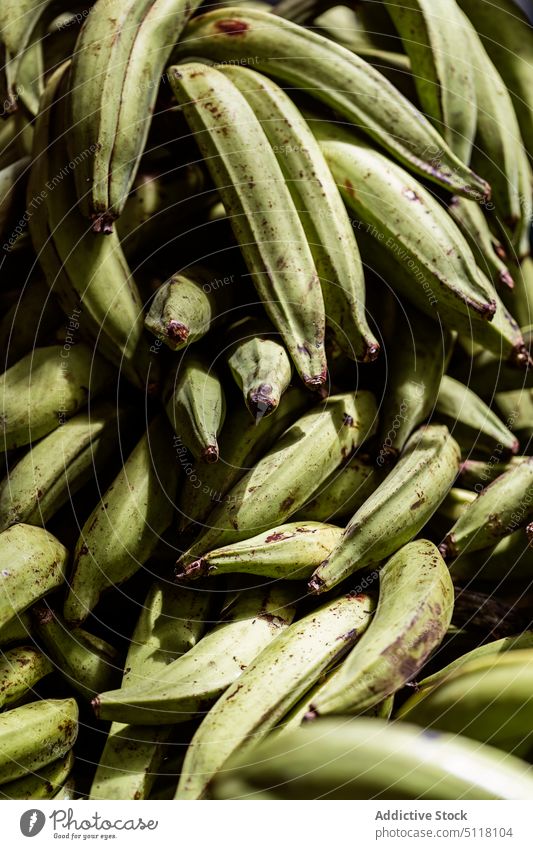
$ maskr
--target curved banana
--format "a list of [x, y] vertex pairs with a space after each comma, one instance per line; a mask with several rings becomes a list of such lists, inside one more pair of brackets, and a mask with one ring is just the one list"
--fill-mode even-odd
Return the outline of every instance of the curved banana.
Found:
[[326, 312], [326, 320], [344, 352], [350, 357], [364, 362], [374, 360], [379, 352], [379, 345], [368, 324], [365, 313], [365, 288], [362, 264], [352, 226], [328, 166], [312, 133], [304, 118], [285, 92], [266, 77], [246, 68], [228, 65], [221, 67], [222, 72], [237, 86], [259, 119], [282, 170], [309, 242], [319, 276]]
[[22, 524], [12, 526], [0, 534], [0, 562], [7, 565], [0, 572], [0, 628], [12, 623], [17, 616], [48, 593], [62, 586], [65, 579], [65, 571], [69, 555], [67, 550], [54, 536], [44, 529]]
[[469, 164], [477, 125], [477, 105], [474, 87], [474, 78], [463, 21], [455, 0], [385, 0], [385, 5], [402, 39], [404, 48], [411, 61], [418, 98], [424, 112], [432, 121], [449, 146], [462, 162]]
[[376, 410], [374, 397], [370, 392], [360, 391], [331, 397], [297, 420], [250, 471], [246, 473], [208, 517], [207, 526], [178, 562], [179, 569], [187, 566], [213, 549], [245, 539], [254, 533], [259, 533], [285, 521], [303, 505], [322, 482], [363, 442], [371, 436], [376, 426]]
[[[24, 212], [24, 201], [30, 161], [29, 157], [24, 156], [0, 169], [0, 237], [9, 236], [9, 229], [19, 221]], [[9, 241], [4, 245], [4, 250], [11, 245]]]
[[348, 524], [339, 543], [331, 554], [315, 571], [309, 583], [310, 591], [317, 593], [326, 592], [354, 572], [384, 560], [411, 540], [423, 527], [436, 510], [452, 486], [460, 466], [460, 449], [445, 426], [431, 425], [421, 428], [410, 437], [400, 460], [381, 484], [359, 509]]
[[413, 170], [455, 192], [482, 198], [490, 194], [490, 186], [457, 158], [431, 124], [382, 74], [349, 50], [315, 33], [266, 12], [237, 7], [214, 10], [191, 20], [172, 57], [202, 56], [215, 61], [247, 64], [289, 85], [312, 91], [314, 97], [322, 101], [345, 119], [361, 128], [392, 155]]
[[487, 220], [480, 205], [474, 201], [458, 196], [453, 196], [448, 204], [448, 211], [467, 240], [479, 267], [492, 280], [495, 285], [503, 285], [510, 289], [514, 289], [514, 281], [509, 269], [503, 260], [507, 255], [501, 242], [491, 231]]
[[4, 625], [0, 627], [0, 646], [4, 651], [4, 647], [13, 643], [20, 643], [26, 641], [31, 638], [32, 626], [31, 618], [29, 612], [16, 615]]
[[378, 486], [380, 478], [375, 466], [367, 456], [357, 453], [354, 458], [345, 465], [334, 471], [315, 492], [309, 501], [292, 517], [294, 522], [302, 523], [317, 522], [321, 523], [336, 521], [349, 518], [366, 500]]
[[74, 761], [74, 755], [71, 749], [66, 756], [55, 761], [34, 773], [30, 772], [26, 775], [11, 782], [0, 785], [0, 798], [19, 800], [36, 800], [53, 798], [65, 783], [73, 769]]
[[34, 685], [47, 675], [54, 670], [50, 661], [41, 651], [31, 646], [19, 646], [3, 652], [0, 658], [0, 709], [15, 704], [31, 692]]
[[450, 563], [450, 571], [455, 580], [461, 581], [472, 580], [478, 581], [499, 582], [513, 580], [530, 580], [533, 572], [533, 548], [524, 529], [520, 529], [503, 538], [493, 546], [475, 551], [466, 550]]
[[168, 73], [171, 86], [218, 190], [257, 291], [272, 322], [281, 335], [299, 373], [306, 384], [312, 387], [325, 383], [327, 367], [324, 348], [325, 320], [324, 303], [317, 272], [304, 230], [280, 167], [259, 120], [246, 100], [229, 78], [214, 68], [196, 62], [170, 67]]
[[349, 594], [329, 602], [294, 624], [269, 644], [210, 710], [193, 737], [186, 754], [175, 799], [195, 799], [202, 796], [213, 777], [223, 769], [226, 762], [236, 750], [243, 752], [259, 743], [267, 734], [317, 681], [326, 670], [334, 664], [349, 650], [369, 624], [373, 609], [371, 599], [363, 594]]
[[22, 0], [18, 2], [11, 0], [5, 0], [0, 11], [0, 41], [4, 46], [6, 51], [4, 72], [6, 76], [8, 104], [3, 106], [8, 114], [18, 109], [18, 101], [27, 90], [26, 81], [21, 74], [27, 55], [41, 39], [43, 34], [39, 32], [39, 22], [44, 18], [48, 17], [54, 0]]
[[61, 324], [62, 318], [58, 311], [58, 306], [45, 281], [40, 276], [29, 280], [16, 300], [0, 321], [0, 349], [3, 353], [0, 363], [0, 367], [4, 370], [12, 366], [35, 348], [45, 346], [55, 340], [55, 335]]
[[75, 173], [78, 196], [83, 213], [92, 220], [95, 232], [109, 233], [126, 202], [146, 142], [162, 74], [171, 51], [185, 24], [198, 5], [197, 0], [97, 0], [80, 33], [73, 58], [69, 100], [71, 118], [68, 142], [71, 157], [87, 152]]
[[71, 698], [60, 700], [41, 700], [8, 711], [0, 715], [0, 785], [36, 771], [63, 756], [72, 748], [78, 733], [78, 708], [75, 700]]
[[474, 460], [468, 459], [461, 464], [460, 475], [460, 486], [469, 489], [473, 489], [478, 493], [490, 483], [505, 472], [525, 461], [530, 457], [520, 455], [509, 457], [507, 462], [500, 461], [496, 462], [492, 462], [484, 460]]

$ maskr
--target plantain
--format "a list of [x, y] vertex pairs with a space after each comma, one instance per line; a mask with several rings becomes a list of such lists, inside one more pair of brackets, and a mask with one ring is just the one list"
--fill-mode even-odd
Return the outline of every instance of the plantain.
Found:
[[13, 705], [29, 695], [36, 684], [53, 670], [50, 660], [40, 651], [34, 647], [25, 645], [13, 648], [3, 652], [0, 658], [0, 708]]
[[292, 517], [294, 522], [329, 522], [349, 518], [366, 500], [380, 483], [380, 475], [368, 456], [358, 453], [348, 463], [335, 470], [313, 494], [309, 501]]

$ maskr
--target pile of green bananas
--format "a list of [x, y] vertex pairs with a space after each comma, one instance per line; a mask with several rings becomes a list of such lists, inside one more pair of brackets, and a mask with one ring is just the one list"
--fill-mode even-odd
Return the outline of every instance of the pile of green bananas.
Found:
[[531, 256], [533, 101], [533, 29], [510, 0], [424, 0], [364, 0], [352, 8], [310, 0], [284, 0], [275, 8], [253, 0], [200, 8], [199, 0], [71, 0], [3, 0], [0, 10], [4, 123], [0, 124], [0, 355], [0, 799], [333, 798], [532, 799], [533, 577], [533, 358], [533, 260]]

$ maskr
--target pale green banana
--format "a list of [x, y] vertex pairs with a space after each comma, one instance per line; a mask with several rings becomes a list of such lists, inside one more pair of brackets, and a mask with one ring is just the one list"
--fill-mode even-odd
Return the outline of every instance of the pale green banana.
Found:
[[432, 652], [439, 646], [445, 635], [451, 620], [454, 602], [454, 588], [446, 565], [434, 544], [425, 540], [417, 540], [400, 549], [380, 571], [378, 604], [371, 624], [362, 639], [343, 662], [341, 670], [314, 698], [311, 709], [316, 715], [335, 713], [359, 713], [369, 709], [396, 692], [414, 677]]
[[376, 488], [380, 481], [380, 476], [374, 465], [367, 456], [358, 454], [346, 464], [335, 470], [315, 492], [310, 500], [292, 517], [294, 522], [330, 522], [348, 518], [361, 506]]
[[20, 778], [0, 786], [0, 798], [19, 800], [41, 800], [53, 798], [65, 783], [74, 766], [74, 756], [72, 750], [63, 757], [49, 764], [36, 772], [31, 772]]
[[370, 329], [365, 314], [365, 290], [363, 269], [352, 227], [337, 187], [312, 132], [298, 109], [284, 91], [267, 78], [251, 70], [236, 66], [222, 66], [222, 70], [242, 93], [260, 121], [280, 165], [309, 242], [319, 276], [326, 312], [326, 319], [343, 351], [352, 358], [363, 361], [373, 361], [379, 353], [379, 344]]
[[58, 312], [57, 303], [44, 280], [40, 276], [29, 280], [16, 301], [6, 313], [0, 322], [0, 349], [3, 353], [0, 367], [8, 369], [35, 348], [45, 345], [54, 339], [54, 334], [61, 325], [62, 317]]
[[107, 588], [121, 584], [141, 567], [154, 551], [160, 535], [171, 523], [178, 475], [178, 463], [173, 450], [170, 430], [162, 416], [153, 420], [146, 433], [126, 460], [121, 470], [83, 526], [74, 554], [73, 570], [69, 583], [69, 590], [64, 607], [64, 616], [68, 623], [81, 624]]
[[81, 31], [74, 54], [70, 85], [70, 104], [71, 120], [68, 138], [71, 158], [83, 151], [89, 152], [76, 169], [75, 175], [78, 194], [82, 210], [93, 222], [95, 232], [110, 233], [114, 221], [121, 213], [133, 181], [147, 138], [162, 73], [174, 44], [178, 39], [186, 22], [198, 5], [197, 0], [98, 0]]
[[331, 554], [315, 571], [309, 583], [312, 592], [321, 593], [329, 590], [355, 571], [377, 564], [392, 554], [416, 536], [437, 509], [452, 486], [460, 466], [460, 449], [445, 426], [429, 425], [418, 430], [410, 438], [399, 462], [381, 484], [354, 515], [348, 524], [338, 545]]
[[477, 125], [477, 105], [474, 87], [474, 78], [463, 21], [455, 0], [385, 0], [385, 5], [402, 39], [404, 47], [416, 72], [414, 78], [418, 97], [423, 111], [432, 121], [449, 146], [464, 163], [469, 164]]
[[44, 529], [22, 524], [12, 526], [0, 534], [0, 560], [2, 567], [0, 574], [0, 628], [4, 628], [21, 613], [48, 593], [60, 587], [65, 579], [65, 571], [68, 559], [68, 551], [54, 536]]
[[[325, 312], [319, 278], [305, 233], [279, 164], [261, 124], [246, 100], [229, 78], [214, 68], [196, 62], [172, 67], [168, 71], [170, 83], [217, 188], [255, 286], [273, 324], [280, 333], [299, 374], [308, 386], [320, 386], [325, 382], [327, 367], [324, 348]], [[212, 109], [213, 97], [217, 107]]]
[[530, 440], [533, 434], [533, 391], [530, 387], [518, 390], [502, 392], [497, 392], [494, 398], [495, 405], [503, 418], [512, 424], [513, 430], [521, 441], [527, 448]]
[[42, 700], [10, 710], [0, 715], [0, 785], [22, 777], [29, 772], [34, 772], [63, 756], [72, 748], [78, 734], [78, 709], [75, 699]]
[[16, 703], [31, 693], [32, 689], [40, 680], [53, 671], [53, 666], [47, 656], [33, 646], [20, 646], [1, 653], [0, 658], [0, 709]]
[[27, 86], [21, 76], [22, 66], [28, 51], [32, 49], [40, 19], [44, 16], [49, 14], [49, 8], [54, 0], [22, 0], [18, 3], [11, 0], [4, 0], [0, 14], [0, 42], [5, 46], [6, 54], [6, 63], [3, 71], [6, 75], [8, 97], [10, 102], [6, 112], [16, 111], [19, 97], [22, 97]]
[[488, 222], [480, 205], [474, 201], [459, 196], [455, 196], [450, 200], [447, 209], [465, 237], [479, 266], [495, 285], [503, 285], [512, 289], [514, 285], [514, 281], [509, 269], [503, 260], [506, 256], [505, 250], [499, 239], [491, 233]]
[[459, 481], [461, 486], [479, 492], [503, 473], [529, 459], [527, 456], [518, 455], [510, 458], [507, 462], [500, 461], [494, 462], [468, 459], [461, 464], [460, 475]]
[[0, 485], [0, 530], [4, 530], [12, 524], [22, 522], [33, 525], [43, 525], [86, 483], [106, 467], [115, 452], [119, 439], [118, 412], [110, 402], [93, 405], [90, 413], [80, 413], [46, 436], [18, 461]]
[[23, 446], [33, 442], [49, 433], [86, 406], [89, 396], [93, 399], [111, 382], [111, 372], [107, 365], [85, 345], [66, 342], [63, 346], [55, 345], [34, 349], [0, 376], [0, 421], [2, 425], [3, 450]]
[[255, 589], [248, 592], [244, 591], [224, 613], [224, 619], [186, 654], [163, 669], [154, 670], [151, 676], [135, 685], [101, 694], [93, 701], [94, 710], [101, 719], [116, 719], [133, 723], [165, 725], [182, 722], [204, 711], [241, 676], [259, 654], [291, 623], [295, 613], [295, 591], [281, 584], [270, 589]]
[[[308, 406], [309, 394], [297, 387], [290, 387], [283, 396], [277, 409], [268, 417], [256, 422], [242, 404], [230, 405], [219, 439], [219, 461], [214, 464], [185, 465], [186, 478], [181, 488], [178, 504], [183, 528], [192, 522], [203, 523], [216, 503], [220, 503], [228, 491], [270, 448], [281, 435]], [[186, 462], [184, 447], [176, 451], [181, 463]]]
[[357, 448], [373, 434], [376, 424], [375, 397], [367, 391], [332, 396], [314, 408], [291, 425], [269, 451], [224, 497], [221, 503], [209, 515], [206, 528], [178, 562], [180, 568], [188, 565], [211, 550], [246, 539], [253, 533], [259, 533], [284, 522], [305, 504], [317, 487]]
[[256, 421], [271, 414], [278, 406], [283, 394], [289, 386], [292, 374], [291, 362], [284, 346], [276, 336], [272, 327], [265, 321], [249, 319], [240, 322], [229, 330], [229, 347], [226, 355], [229, 368], [240, 390], [242, 391], [247, 408]]
[[450, 563], [450, 571], [454, 579], [461, 581], [468, 580], [498, 582], [498, 587], [501, 582], [509, 580], [530, 580], [533, 573], [533, 548], [525, 530], [520, 528], [502, 539], [495, 546], [475, 551], [466, 550]]
[[28, 640], [29, 636], [31, 638], [32, 625], [29, 611], [21, 614], [17, 614], [4, 625], [0, 627], [0, 647], [3, 648], [13, 643], [20, 643]]
[[174, 55], [181, 58], [193, 55], [223, 62], [232, 61], [247, 64], [289, 85], [312, 91], [314, 97], [322, 101], [351, 123], [362, 127], [379, 144], [408, 167], [453, 191], [483, 197], [490, 192], [488, 185], [456, 157], [436, 130], [406, 98], [381, 74], [352, 52], [310, 31], [262, 11], [241, 9], [237, 6], [213, 11], [195, 18], [188, 26]]
[[215, 370], [205, 356], [197, 353], [187, 352], [170, 373], [164, 389], [165, 407], [167, 415], [177, 437], [189, 450], [195, 459], [210, 463], [216, 462], [220, 458], [217, 438], [225, 418], [226, 404], [223, 386]]
[[295, 522], [278, 526], [246, 540], [211, 551], [192, 565], [175, 575], [177, 581], [196, 579], [202, 575], [213, 575], [238, 573], [249, 574], [284, 580], [297, 580], [309, 578], [313, 571], [334, 549], [342, 534], [342, 529], [333, 525], [316, 522]]
[[458, 487], [452, 487], [438, 508], [437, 514], [445, 518], [449, 527], [450, 523], [455, 523], [464, 512], [476, 499], [476, 493], [469, 490]]
[[519, 443], [514, 435], [491, 409], [468, 387], [447, 375], [443, 375], [435, 404], [436, 418], [446, 424], [450, 431], [465, 453], [475, 450], [491, 454], [497, 447], [501, 455], [516, 454], [519, 449]]
[[189, 745], [175, 799], [195, 799], [202, 796], [213, 777], [223, 769], [227, 761], [236, 750], [243, 752], [260, 742], [319, 679], [324, 672], [341, 658], [357, 640], [370, 621], [373, 605], [370, 598], [363, 594], [349, 594], [327, 603], [290, 627], [268, 646], [218, 701], [204, 719]]
[[268, 738], [256, 747], [235, 757], [209, 787], [215, 799], [361, 799], [460, 800], [499, 799], [531, 799], [533, 795], [533, 778], [530, 765], [488, 746], [481, 747], [465, 738], [436, 732], [428, 733], [423, 729], [407, 723], [387, 723], [382, 720], [365, 717], [352, 719], [326, 719], [293, 730], [285, 736]]
[[473, 551], [494, 545], [499, 539], [506, 536], [528, 523], [533, 515], [533, 459], [527, 459], [499, 477], [483, 490], [468, 508], [463, 512], [446, 537], [441, 547], [444, 556], [452, 558], [467, 550]]

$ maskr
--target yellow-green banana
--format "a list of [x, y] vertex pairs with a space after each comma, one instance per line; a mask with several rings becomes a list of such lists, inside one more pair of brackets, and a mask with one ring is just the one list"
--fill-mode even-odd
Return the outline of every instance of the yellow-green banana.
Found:
[[19, 800], [31, 800], [52, 799], [63, 786], [72, 770], [74, 763], [74, 755], [71, 749], [64, 757], [54, 761], [36, 772], [30, 772], [26, 775], [11, 782], [0, 785], [0, 798]]
[[36, 648], [31, 646], [21, 646], [7, 650], [0, 655], [0, 709], [16, 703], [31, 693], [33, 686], [53, 670], [53, 666], [48, 657]]
[[458, 196], [453, 196], [447, 207], [450, 214], [467, 240], [470, 247], [479, 266], [495, 285], [503, 285], [511, 289], [514, 287], [514, 281], [509, 269], [505, 263], [506, 253], [504, 248], [500, 241], [491, 231], [486, 217], [481, 206], [472, 200]]
[[363, 504], [379, 484], [380, 476], [375, 466], [367, 456], [358, 453], [347, 464], [335, 470], [315, 492], [310, 500], [292, 517], [294, 522], [330, 522], [348, 518]]

